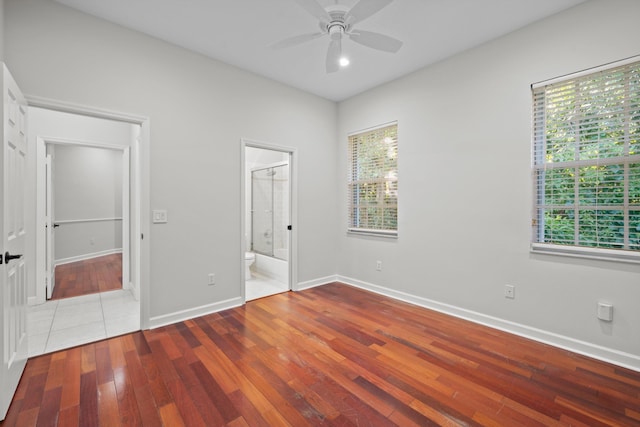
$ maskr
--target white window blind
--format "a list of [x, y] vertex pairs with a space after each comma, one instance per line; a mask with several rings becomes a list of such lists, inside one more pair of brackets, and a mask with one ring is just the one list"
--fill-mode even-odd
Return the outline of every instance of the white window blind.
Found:
[[398, 153], [397, 122], [379, 127], [349, 135], [348, 144], [349, 177], [348, 182], [348, 231], [361, 233], [397, 236], [398, 200]]
[[629, 255], [635, 257], [640, 249], [640, 60], [567, 78], [533, 88], [533, 183], [534, 187], [533, 248], [549, 248], [548, 252], [556, 253], [564, 247], [568, 253], [578, 254], [578, 248], [597, 248], [605, 258], [629, 259]]

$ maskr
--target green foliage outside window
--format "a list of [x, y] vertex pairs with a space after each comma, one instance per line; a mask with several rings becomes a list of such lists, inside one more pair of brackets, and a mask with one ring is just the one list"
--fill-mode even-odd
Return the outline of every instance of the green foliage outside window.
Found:
[[534, 161], [536, 200], [535, 241], [554, 244], [617, 249], [640, 250], [640, 62], [627, 65], [552, 85], [534, 89]]
[[398, 162], [397, 123], [383, 127], [349, 136], [349, 180], [348, 184], [349, 194], [349, 230], [354, 231], [385, 232], [397, 232], [398, 188]]

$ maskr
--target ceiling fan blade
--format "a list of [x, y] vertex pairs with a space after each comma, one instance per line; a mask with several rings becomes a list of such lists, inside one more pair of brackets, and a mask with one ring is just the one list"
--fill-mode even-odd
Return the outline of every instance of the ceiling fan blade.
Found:
[[270, 47], [277, 50], [295, 46], [301, 44], [305, 43], [325, 35], [325, 33], [310, 33], [308, 34], [304, 34], [284, 39], [280, 41], [270, 45]]
[[403, 42], [394, 38], [379, 33], [361, 30], [357, 30], [348, 34], [351, 40], [362, 45], [378, 50], [392, 53], [396, 53], [400, 49], [403, 44]]
[[341, 38], [332, 38], [328, 48], [326, 60], [326, 73], [333, 73], [339, 71], [339, 61], [341, 54]]
[[329, 13], [315, 0], [295, 0], [296, 3], [304, 9], [310, 14], [315, 17], [323, 23], [328, 24], [331, 20]]
[[345, 23], [352, 25], [364, 20], [390, 4], [394, 0], [361, 0], [353, 6], [345, 15]]

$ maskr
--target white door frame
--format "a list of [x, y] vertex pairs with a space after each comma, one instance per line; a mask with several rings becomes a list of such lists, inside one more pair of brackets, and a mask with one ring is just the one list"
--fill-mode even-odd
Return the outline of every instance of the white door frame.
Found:
[[[73, 146], [106, 149], [122, 152], [122, 273], [122, 285], [124, 289], [138, 288], [137, 283], [132, 284], [129, 276], [130, 268], [130, 235], [129, 231], [130, 223], [130, 211], [129, 207], [130, 193], [130, 146], [116, 145], [82, 140], [74, 140], [65, 138], [37, 136], [36, 143], [36, 226], [36, 297], [35, 304], [43, 304], [51, 295], [52, 285], [47, 292], [44, 285], [47, 280], [54, 280], [53, 271], [47, 271], [54, 268], [53, 262], [47, 262], [50, 242], [46, 233], [53, 234], [53, 218], [52, 213], [47, 219], [46, 210], [46, 204], [50, 198], [48, 183], [53, 179], [45, 181], [47, 176], [43, 176], [47, 160], [47, 145]], [[133, 139], [129, 143], [134, 144]], [[46, 252], [39, 248], [45, 248]]]
[[[53, 274], [54, 265], [53, 264], [54, 250], [53, 233], [55, 228], [53, 224], [53, 212], [52, 169], [52, 156], [46, 153], [46, 147], [44, 153], [44, 168], [37, 163], [39, 162], [36, 158], [36, 180], [44, 185], [44, 204], [45, 244], [43, 245], [38, 240], [38, 234], [36, 231], [36, 248], [44, 247], [45, 252], [44, 257], [44, 268], [38, 266], [38, 254], [41, 252], [36, 249], [35, 263], [36, 267], [36, 303], [41, 301], [40, 288], [45, 281], [46, 293], [45, 298], [50, 300], [55, 284], [55, 278]], [[37, 228], [42, 228], [41, 216], [41, 210], [36, 202], [36, 224], [40, 224]], [[40, 190], [40, 186], [36, 185], [37, 200], [41, 201]], [[38, 179], [38, 173], [44, 173], [44, 183]], [[44, 281], [40, 276], [44, 270]]]
[[246, 229], [245, 219], [246, 205], [246, 176], [245, 151], [247, 147], [263, 149], [282, 152], [289, 155], [290, 183], [290, 222], [292, 229], [289, 235], [289, 249], [288, 266], [289, 270], [288, 279], [289, 279], [288, 288], [294, 291], [298, 290], [297, 284], [298, 268], [297, 256], [298, 250], [298, 237], [297, 229], [298, 219], [297, 190], [298, 186], [297, 179], [298, 175], [297, 166], [297, 149], [292, 147], [283, 146], [260, 141], [242, 138], [240, 146], [241, 146], [240, 160], [241, 164], [240, 189], [241, 211], [241, 230], [240, 234], [241, 242], [241, 252], [239, 255], [241, 276], [242, 290], [241, 294], [243, 302], [246, 302], [245, 279], [245, 267], [244, 254], [246, 251], [246, 241], [245, 237]]
[[131, 266], [132, 272], [131, 277], [132, 284], [138, 288], [133, 291], [140, 301], [140, 321], [141, 329], [148, 329], [150, 325], [150, 309], [149, 305], [150, 295], [150, 226], [149, 215], [144, 214], [150, 211], [150, 118], [111, 111], [44, 98], [26, 95], [28, 106], [44, 108], [57, 111], [129, 123], [140, 126], [140, 134], [133, 138], [130, 154], [131, 203], [129, 209], [133, 232], [130, 239], [133, 262]]

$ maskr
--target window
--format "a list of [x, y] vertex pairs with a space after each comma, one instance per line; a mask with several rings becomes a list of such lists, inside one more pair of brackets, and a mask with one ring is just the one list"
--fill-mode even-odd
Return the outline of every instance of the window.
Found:
[[640, 262], [640, 61], [636, 59], [571, 76], [549, 83], [532, 86], [534, 141], [533, 160], [534, 189], [533, 250]]
[[361, 233], [397, 236], [398, 190], [398, 156], [397, 123], [394, 123], [357, 133], [348, 136], [349, 168], [348, 193], [348, 231]]

